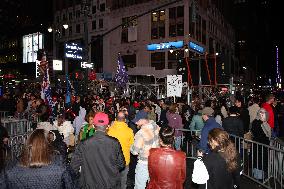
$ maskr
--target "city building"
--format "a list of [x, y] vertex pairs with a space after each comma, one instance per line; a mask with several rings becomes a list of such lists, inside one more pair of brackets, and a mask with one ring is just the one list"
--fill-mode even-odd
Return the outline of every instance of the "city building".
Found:
[[[176, 74], [179, 64], [185, 64], [184, 58], [188, 57], [194, 85], [198, 79], [198, 65], [198, 61], [201, 60], [202, 79], [204, 84], [212, 84], [215, 79], [217, 83], [228, 83], [231, 75], [237, 73], [238, 62], [235, 57], [235, 33], [230, 23], [224, 18], [215, 1], [205, 0], [200, 1], [188, 0], [178, 1], [136, 0], [100, 0], [90, 1], [86, 0], [84, 1], [54, 1], [55, 10], [53, 27], [55, 26], [60, 33], [60, 37], [54, 41], [54, 48], [53, 53], [57, 56], [63, 58], [64, 50], [64, 44], [67, 42], [75, 42], [81, 44], [84, 50], [83, 55], [83, 59], [88, 62], [93, 62], [97, 73], [101, 72], [114, 75], [116, 71], [118, 53], [122, 56], [129, 75], [152, 75], [158, 78], [164, 77], [168, 74]], [[81, 60], [73, 60], [67, 59], [69, 68], [79, 66]], [[196, 52], [191, 44], [195, 44], [203, 49], [203, 53]], [[67, 30], [61, 27], [65, 22], [69, 26]]]

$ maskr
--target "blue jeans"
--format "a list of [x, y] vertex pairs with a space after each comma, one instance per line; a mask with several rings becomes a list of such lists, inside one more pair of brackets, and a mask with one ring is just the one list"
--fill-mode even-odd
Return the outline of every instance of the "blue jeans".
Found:
[[179, 137], [175, 137], [175, 148], [176, 150], [180, 150], [181, 148], [181, 146], [182, 136], [177, 136]]
[[142, 163], [138, 161], [137, 166], [136, 164], [135, 175], [135, 185], [134, 189], [145, 189], [146, 187], [147, 182], [149, 179], [148, 164], [144, 163]]

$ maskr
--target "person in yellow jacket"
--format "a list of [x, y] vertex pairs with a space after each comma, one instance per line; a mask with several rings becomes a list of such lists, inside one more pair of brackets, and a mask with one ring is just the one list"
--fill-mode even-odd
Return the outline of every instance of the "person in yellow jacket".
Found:
[[119, 112], [116, 118], [116, 119], [111, 126], [108, 131], [108, 135], [118, 139], [122, 148], [123, 154], [125, 159], [126, 165], [125, 169], [121, 172], [121, 189], [126, 189], [127, 185], [126, 183], [127, 181], [127, 175], [129, 170], [130, 156], [130, 148], [131, 146], [134, 142], [134, 134], [132, 129], [128, 127], [127, 123], [125, 121], [125, 115], [122, 111], [120, 112]]

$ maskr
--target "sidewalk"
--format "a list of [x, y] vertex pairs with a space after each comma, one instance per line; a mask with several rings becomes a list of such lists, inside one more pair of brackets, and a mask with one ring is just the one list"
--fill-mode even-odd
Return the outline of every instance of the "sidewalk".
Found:
[[[190, 159], [188, 159], [187, 164], [187, 178], [185, 184], [185, 189], [198, 189], [198, 185], [194, 183], [192, 183], [191, 178], [192, 173], [193, 169], [193, 164], [194, 160]], [[259, 185], [253, 181], [249, 179], [242, 175], [240, 185], [240, 189], [265, 189], [265, 188]]]
[[[187, 177], [184, 185], [184, 189], [198, 189], [198, 185], [194, 183], [192, 183], [191, 178], [192, 173], [193, 169], [193, 164], [194, 160], [190, 159], [187, 159]], [[261, 186], [249, 179], [244, 176], [241, 177], [241, 182], [240, 189], [265, 189], [265, 188]], [[128, 185], [127, 189], [133, 189], [134, 187], [134, 178], [135, 174], [133, 170], [131, 172], [130, 170], [130, 175], [128, 175]]]

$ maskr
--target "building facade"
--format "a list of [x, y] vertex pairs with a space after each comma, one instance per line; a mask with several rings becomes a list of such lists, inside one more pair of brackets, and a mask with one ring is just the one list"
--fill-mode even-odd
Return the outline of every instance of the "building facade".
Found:
[[[70, 3], [60, 4], [59, 1], [55, 1], [55, 12], [54, 25], [59, 26], [67, 22], [69, 26], [67, 30], [60, 28], [61, 33], [57, 43], [54, 43], [54, 53], [62, 57], [62, 44], [66, 42], [76, 41], [80, 43], [84, 46], [85, 60], [94, 63], [97, 72], [112, 73], [116, 73], [118, 53], [122, 56], [129, 75], [152, 75], [158, 78], [164, 77], [168, 74], [176, 74], [179, 64], [185, 64], [184, 58], [187, 57], [190, 62], [190, 68], [194, 82], [198, 71], [197, 61], [201, 60], [202, 77], [205, 84], [212, 84], [211, 80], [216, 80], [220, 83], [228, 83], [229, 78], [236, 68], [235, 49], [235, 34], [233, 29], [223, 16], [212, 1], [208, 0], [197, 1], [193, 0], [174, 1], [166, 0], [162, 1], [154, 0], [96, 0], [92, 1], [65, 1]], [[203, 49], [201, 54], [189, 44], [192, 43]], [[72, 63], [72, 65], [77, 64], [79, 67], [79, 63]]]

